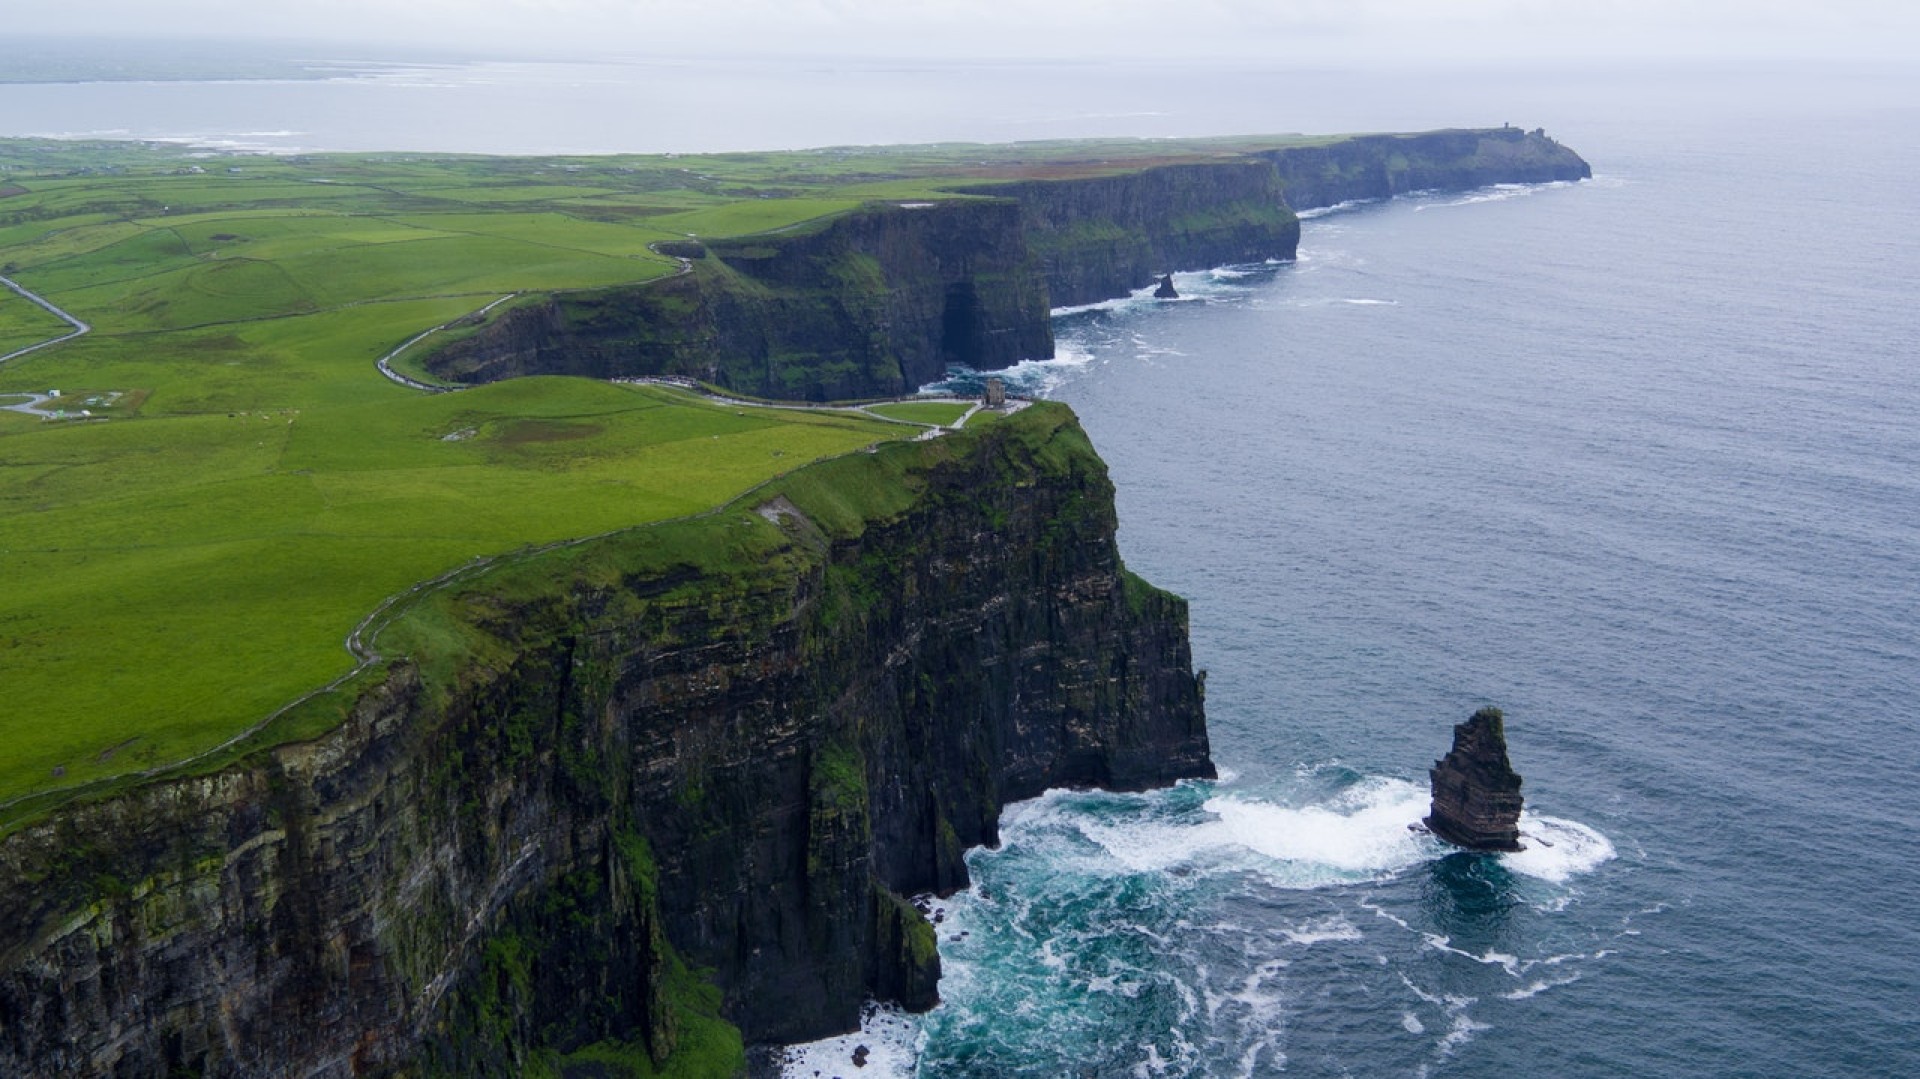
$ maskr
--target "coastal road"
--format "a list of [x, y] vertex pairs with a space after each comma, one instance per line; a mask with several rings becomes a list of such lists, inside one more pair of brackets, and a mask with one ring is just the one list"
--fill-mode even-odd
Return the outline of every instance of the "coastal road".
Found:
[[[503, 296], [477, 310], [421, 332], [393, 349], [378, 360], [376, 365], [381, 374], [397, 384], [424, 392], [435, 393], [453, 392], [461, 387], [428, 384], [408, 377], [394, 370], [391, 361], [425, 338], [467, 320], [482, 318], [495, 308], [522, 294], [515, 292]], [[691, 259], [674, 256], [662, 256], [675, 258], [678, 265], [673, 277], [683, 276], [693, 271]], [[638, 283], [645, 285], [669, 278], [661, 277]], [[653, 250], [653, 244], [648, 244], [649, 250]], [[655, 249], [654, 254], [662, 254]]]
[[91, 331], [92, 327], [39, 295], [30, 291], [9, 278], [0, 275], [0, 284], [47, 311], [74, 328], [66, 334], [13, 351], [0, 357], [0, 365], [21, 357], [83, 335]]
[[391, 366], [391, 361], [418, 342], [449, 327], [467, 320], [481, 318], [498, 306], [520, 295], [519, 293], [509, 293], [475, 311], [423, 331], [399, 345], [376, 361], [377, 370], [390, 380], [402, 386], [431, 393], [451, 392], [458, 387], [432, 385], [412, 379], [395, 371]]

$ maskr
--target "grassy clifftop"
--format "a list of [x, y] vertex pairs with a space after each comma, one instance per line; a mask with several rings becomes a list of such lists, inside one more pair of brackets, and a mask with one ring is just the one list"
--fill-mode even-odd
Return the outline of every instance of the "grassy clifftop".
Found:
[[[720, 409], [670, 391], [573, 380], [524, 380], [448, 395], [426, 395], [381, 378], [374, 361], [412, 337], [511, 295], [644, 283], [679, 269], [650, 243], [777, 231], [842, 213], [876, 195], [941, 197], [933, 182], [981, 171], [943, 149], [694, 158], [520, 159], [349, 155], [304, 158], [206, 157], [175, 148], [10, 141], [0, 149], [0, 273], [91, 325], [89, 335], [0, 364], [0, 395], [62, 392], [40, 407], [63, 418], [0, 410], [0, 742], [0, 801], [154, 767], [208, 749], [354, 666], [342, 638], [385, 597], [482, 556], [701, 511], [778, 472], [914, 430], [853, 416]], [[11, 291], [0, 291], [0, 356], [67, 331], [60, 320]], [[994, 150], [1002, 167], [1018, 171], [1031, 155]]]
[[[785, 154], [516, 159], [380, 154], [276, 158], [208, 156], [175, 147], [0, 140], [0, 274], [91, 327], [83, 336], [15, 356], [72, 328], [22, 295], [0, 289], [0, 406], [0, 454], [0, 812], [23, 795], [143, 772], [215, 746], [355, 665], [342, 639], [385, 598], [479, 558], [702, 511], [796, 465], [914, 432], [874, 417], [723, 409], [674, 392], [574, 379], [525, 379], [438, 395], [419, 358], [442, 341], [477, 342], [550, 309], [574, 316], [564, 348], [625, 363], [648, 338], [629, 329], [635, 305], [670, 315], [714, 273], [685, 275], [678, 254], [712, 252], [704, 264], [751, 265], [766, 333], [748, 334], [716, 306], [711, 335], [671, 343], [674, 360], [721, 373], [757, 363], [775, 393], [853, 387], [871, 369], [909, 385], [955, 357], [1011, 362], [1046, 344], [1046, 301], [1019, 223], [1043, 210], [1095, 237], [1064, 253], [1035, 246], [1057, 288], [1120, 290], [1166, 259], [1260, 257], [1291, 220], [1267, 177], [1230, 185], [1233, 199], [1263, 201], [1259, 218], [1157, 222], [1129, 193], [1161, 186], [1195, 200], [1194, 174], [1248, 174], [1261, 155], [1343, 153], [1344, 140], [1282, 138], [833, 149]], [[956, 223], [943, 255], [926, 253], [927, 222]], [[1005, 218], [989, 252], [968, 221]], [[1345, 175], [1341, 156], [1312, 175]]]
[[0, 532], [10, 586], [0, 597], [6, 709], [0, 713], [0, 797], [142, 769], [203, 750], [354, 665], [341, 641], [383, 598], [477, 558], [705, 510], [772, 476], [813, 460], [917, 431], [847, 414], [725, 409], [679, 391], [568, 379], [529, 379], [459, 394], [409, 397], [385, 392], [362, 404], [262, 409], [127, 422], [56, 424], [0, 440], [0, 455], [11, 475]]
[[379, 644], [395, 658], [364, 683], [327, 696], [337, 722], [254, 750], [216, 770], [168, 777], [71, 806], [0, 836], [0, 1009], [0, 1071], [9, 1074], [322, 1074], [348, 1059], [364, 1074], [520, 1075], [661, 1064], [668, 1074], [730, 1074], [746, 1041], [801, 1041], [851, 1027], [865, 998], [930, 1007], [939, 965], [931, 927], [900, 896], [966, 884], [965, 848], [995, 841], [1002, 806], [1056, 785], [1150, 786], [1211, 772], [1198, 683], [1191, 669], [1184, 604], [1124, 573], [1106, 471], [1065, 406], [1042, 404], [932, 441], [896, 442], [800, 468], [720, 510], [523, 556], [424, 596], [390, 623]]

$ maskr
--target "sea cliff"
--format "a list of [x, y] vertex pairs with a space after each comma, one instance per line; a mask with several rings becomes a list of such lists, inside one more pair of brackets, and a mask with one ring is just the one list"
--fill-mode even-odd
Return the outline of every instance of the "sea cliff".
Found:
[[1263, 151], [1257, 155], [1274, 164], [1289, 204], [1295, 211], [1328, 207], [1345, 202], [1386, 198], [1417, 191], [1456, 191], [1503, 183], [1541, 183], [1574, 181], [1590, 178], [1592, 169], [1579, 155], [1542, 132], [1506, 127], [1497, 129], [1459, 129], [1410, 134], [1361, 135], [1309, 145]]
[[442, 379], [470, 383], [534, 373], [690, 376], [753, 395], [820, 400], [903, 393], [940, 378], [950, 363], [990, 371], [1053, 355], [1049, 309], [1124, 296], [1164, 273], [1294, 257], [1299, 239], [1297, 211], [1424, 190], [1459, 190], [1494, 184], [1577, 180], [1591, 175], [1587, 162], [1543, 133], [1503, 128], [1285, 141], [1264, 150], [1253, 141], [1227, 149], [1203, 143], [1179, 163], [1092, 163], [1081, 174], [950, 185], [955, 198], [926, 202], [880, 202], [796, 228], [687, 248], [689, 273], [654, 284], [556, 295], [523, 303], [426, 357], [426, 368]]
[[1026, 241], [1041, 266], [1051, 307], [1079, 305], [1121, 296], [1167, 272], [1293, 257], [1300, 237], [1297, 217], [1285, 203], [1279, 175], [1271, 163], [1255, 159], [1232, 159], [1195, 164], [1170, 165], [1093, 178], [1032, 181], [963, 190], [1009, 199], [1018, 204]]
[[432, 373], [455, 382], [483, 382], [529, 374], [693, 376], [737, 390], [774, 398], [826, 400], [903, 393], [941, 377], [949, 363], [995, 370], [1053, 350], [1046, 291], [1024, 239], [1018, 205], [995, 200], [947, 200], [903, 206], [886, 202], [772, 235], [663, 248], [688, 253], [688, 272], [654, 284], [556, 295], [510, 309], [486, 328], [439, 351], [427, 360]]
[[1198, 683], [1189, 664], [1184, 603], [1127, 573], [1116, 554], [1110, 483], [1068, 410], [1039, 405], [941, 439], [890, 445], [805, 468], [717, 513], [549, 552], [432, 596], [389, 633], [411, 658], [393, 660], [330, 734], [260, 752], [212, 775], [149, 784], [104, 801], [67, 808], [0, 841], [0, 1073], [25, 1076], [516, 1075], [576, 1062], [643, 1059], [696, 1073], [726, 1073], [747, 1042], [799, 1039], [849, 1028], [867, 995], [924, 1008], [936, 999], [938, 960], [930, 926], [903, 896], [964, 886], [966, 847], [994, 841], [1001, 806], [1054, 785], [1148, 786], [1211, 773]]

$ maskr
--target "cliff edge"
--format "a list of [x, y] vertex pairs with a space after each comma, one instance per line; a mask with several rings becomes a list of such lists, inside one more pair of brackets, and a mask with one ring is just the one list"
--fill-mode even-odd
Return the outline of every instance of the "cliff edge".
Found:
[[1591, 176], [1585, 160], [1539, 131], [1502, 128], [1296, 140], [1262, 149], [1257, 140], [1194, 143], [1185, 162], [1092, 162], [1069, 168], [1030, 167], [1046, 177], [950, 184], [951, 199], [869, 203], [856, 210], [775, 232], [675, 247], [671, 253], [689, 255], [690, 272], [650, 284], [558, 294], [521, 303], [474, 332], [444, 342], [424, 363], [439, 378], [466, 384], [539, 373], [603, 376], [692, 376], [733, 390], [775, 398], [825, 400], [906, 393], [943, 377], [950, 364], [992, 371], [1054, 355], [1049, 310], [1122, 297], [1168, 273], [1295, 257], [1300, 233], [1297, 211], [1424, 190], [1462, 190], [1500, 183], [1571, 181]]
[[507, 1075], [617, 1057], [725, 1074], [748, 1042], [799, 1040], [851, 1028], [868, 995], [926, 1008], [937, 998], [938, 957], [931, 928], [903, 896], [964, 886], [966, 848], [994, 841], [1001, 806], [1059, 784], [1139, 788], [1212, 773], [1182, 601], [1128, 574], [1119, 561], [1106, 471], [1066, 408], [1045, 403], [931, 442], [891, 444], [800, 470], [721, 512], [552, 551], [431, 596], [390, 630], [384, 648], [408, 651], [325, 737], [263, 751], [215, 774], [148, 785], [107, 801], [69, 807], [0, 841], [0, 1074], [28, 1076]]

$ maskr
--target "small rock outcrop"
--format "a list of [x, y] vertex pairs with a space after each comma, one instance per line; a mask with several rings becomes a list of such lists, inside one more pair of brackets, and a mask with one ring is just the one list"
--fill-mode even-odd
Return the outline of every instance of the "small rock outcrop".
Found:
[[1174, 285], [1171, 274], [1163, 275], [1154, 293], [1154, 297], [1158, 299], [1176, 299], [1180, 297]]
[[1435, 836], [1466, 849], [1480, 851], [1521, 851], [1518, 825], [1523, 802], [1520, 790], [1523, 778], [1511, 768], [1504, 739], [1503, 714], [1497, 707], [1482, 707], [1464, 723], [1455, 726], [1452, 750], [1430, 770], [1432, 798], [1430, 814], [1423, 823]]

